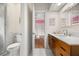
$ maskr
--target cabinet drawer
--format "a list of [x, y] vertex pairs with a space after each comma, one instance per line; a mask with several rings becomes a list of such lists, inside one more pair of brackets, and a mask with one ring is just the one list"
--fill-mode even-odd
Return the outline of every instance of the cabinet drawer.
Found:
[[58, 49], [56, 49], [55, 52], [56, 56], [69, 56], [70, 54], [64, 51], [60, 48]]
[[58, 56], [69, 56], [70, 54], [66, 52], [61, 49], [60, 50], [58, 54]]
[[57, 42], [59, 43], [61, 49], [65, 52], [69, 53], [70, 55], [70, 46], [67, 44], [61, 41]]

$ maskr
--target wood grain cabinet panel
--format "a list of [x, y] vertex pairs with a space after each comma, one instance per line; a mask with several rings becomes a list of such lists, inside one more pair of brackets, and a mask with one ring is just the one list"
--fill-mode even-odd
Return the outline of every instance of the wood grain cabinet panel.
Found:
[[61, 49], [59, 49], [59, 52], [55, 55], [60, 56], [70, 56], [70, 54], [66, 52]]
[[57, 56], [79, 56], [79, 45], [70, 45], [66, 43], [55, 37], [49, 34], [48, 37], [48, 42], [49, 46], [52, 51], [53, 54]]
[[58, 42], [60, 46], [60, 48], [64, 51], [68, 53], [70, 53], [70, 45], [69, 45], [64, 42], [59, 40], [59, 42]]

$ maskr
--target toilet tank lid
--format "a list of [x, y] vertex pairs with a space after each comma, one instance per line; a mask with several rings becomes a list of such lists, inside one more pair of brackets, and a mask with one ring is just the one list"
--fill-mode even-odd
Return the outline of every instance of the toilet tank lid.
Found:
[[7, 49], [14, 48], [20, 46], [20, 43], [12, 43], [14, 44], [10, 44], [7, 48]]

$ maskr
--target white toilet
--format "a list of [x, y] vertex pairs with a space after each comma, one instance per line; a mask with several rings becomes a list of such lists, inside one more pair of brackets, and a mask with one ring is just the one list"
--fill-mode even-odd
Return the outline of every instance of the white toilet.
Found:
[[18, 35], [17, 33], [16, 38], [17, 42], [12, 44], [7, 47], [7, 51], [9, 52], [9, 56], [19, 56], [20, 55], [20, 51], [21, 39], [21, 35]]

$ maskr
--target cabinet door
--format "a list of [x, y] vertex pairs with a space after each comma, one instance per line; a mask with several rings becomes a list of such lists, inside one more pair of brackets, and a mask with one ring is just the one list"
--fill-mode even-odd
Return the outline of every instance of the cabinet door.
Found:
[[55, 47], [56, 42], [55, 44], [56, 41], [53, 37], [52, 40], [52, 50], [54, 50], [56, 46]]
[[62, 49], [61, 49], [59, 45], [56, 45], [56, 47], [54, 51], [55, 51], [55, 55], [58, 56], [69, 56], [70, 54], [66, 52]]
[[48, 35], [48, 44], [49, 48], [51, 48], [50, 45], [50, 35]]
[[55, 42], [55, 46], [53, 50], [55, 55], [58, 56], [59, 50], [58, 44], [57, 46]]
[[70, 47], [68, 45], [61, 41], [56, 39], [55, 44], [55, 50], [54, 48], [55, 52], [55, 55], [58, 56], [69, 56], [70, 54]]
[[60, 48], [58, 52], [57, 51], [57, 56], [69, 56], [70, 54], [64, 51]]
[[70, 54], [70, 46], [62, 41], [59, 40], [60, 48], [64, 51]]
[[50, 35], [48, 35], [48, 44], [50, 49], [52, 49], [52, 36]]

